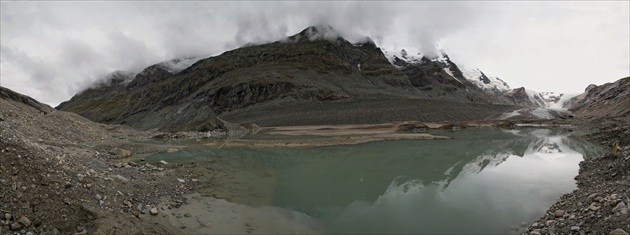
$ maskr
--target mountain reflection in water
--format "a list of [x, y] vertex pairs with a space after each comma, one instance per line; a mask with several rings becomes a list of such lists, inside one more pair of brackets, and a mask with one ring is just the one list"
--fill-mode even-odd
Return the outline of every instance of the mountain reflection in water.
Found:
[[[239, 172], [226, 177], [214, 177], [214, 181], [231, 180], [239, 182], [237, 187], [230, 186], [228, 201], [255, 207], [272, 206], [306, 214], [317, 222], [317, 230], [329, 233], [497, 233], [518, 232], [518, 226], [523, 222], [529, 223], [540, 216], [560, 196], [576, 188], [573, 178], [577, 175], [580, 161], [600, 154], [601, 148], [575, 138], [568, 133], [545, 129], [530, 129], [508, 130], [479, 128], [459, 131], [435, 131], [430, 133], [455, 137], [449, 140], [399, 141], [387, 141], [345, 146], [335, 146], [299, 149], [255, 149], [233, 148], [191, 150], [184, 154], [154, 154], [146, 159], [172, 161], [195, 157], [216, 158], [213, 164], [222, 166], [225, 172]], [[222, 188], [215, 185], [231, 185], [214, 182], [205, 189], [221, 196]], [[269, 184], [264, 183], [262, 178], [248, 176], [267, 172]], [[257, 198], [270, 197], [270, 202], [260, 203]]]

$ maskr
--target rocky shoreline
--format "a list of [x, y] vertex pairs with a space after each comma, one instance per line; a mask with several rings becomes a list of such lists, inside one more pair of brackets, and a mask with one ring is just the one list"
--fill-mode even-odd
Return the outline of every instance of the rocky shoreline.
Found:
[[[580, 169], [579, 174], [576, 178], [578, 188], [572, 192], [564, 195], [537, 221], [532, 224], [523, 234], [533, 235], [544, 234], [598, 234], [627, 235], [630, 230], [630, 219], [628, 208], [630, 204], [630, 146], [628, 146], [630, 131], [628, 124], [630, 119], [626, 118], [617, 118], [592, 121], [580, 123], [587, 139], [605, 146], [611, 146], [611, 151], [599, 157], [586, 160], [580, 163]], [[612, 149], [615, 143], [620, 146], [614, 155]]]
[[154, 132], [140, 132], [123, 126], [96, 124], [75, 114], [51, 110], [41, 111], [19, 102], [0, 99], [0, 196], [0, 234], [144, 234], [148, 233], [171, 234], [179, 231], [162, 222], [166, 217], [160, 211], [164, 208], [181, 206], [182, 195], [192, 189], [192, 180], [183, 173], [185, 167], [176, 164], [154, 165], [140, 161], [123, 163], [120, 159], [127, 156], [144, 152], [166, 151], [167, 146], [153, 146], [136, 141], [150, 138]]

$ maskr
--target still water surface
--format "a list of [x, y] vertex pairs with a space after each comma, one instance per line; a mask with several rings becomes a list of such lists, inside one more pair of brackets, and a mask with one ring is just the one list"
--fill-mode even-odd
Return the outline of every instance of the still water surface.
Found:
[[[578, 172], [578, 163], [585, 158], [593, 157], [601, 153], [601, 148], [573, 137], [569, 133], [545, 129], [506, 130], [486, 128], [457, 131], [432, 132], [432, 134], [455, 137], [449, 140], [420, 140], [386, 141], [354, 145], [294, 149], [284, 148], [263, 149], [191, 147], [179, 153], [160, 153], [145, 157], [149, 161], [167, 160], [173, 162], [203, 158], [215, 168], [205, 168], [201, 162], [199, 168], [220, 172], [211, 180], [200, 182], [208, 185], [200, 190], [257, 211], [245, 213], [265, 218], [265, 213], [282, 218], [277, 226], [257, 226], [263, 228], [279, 231], [288, 224], [299, 224], [321, 233], [378, 233], [382, 234], [401, 233], [516, 233], [522, 223], [528, 225], [543, 214], [546, 209], [563, 194], [576, 188], [574, 178]], [[217, 220], [217, 215], [197, 214], [198, 220]], [[248, 218], [248, 226], [255, 226], [257, 218]], [[218, 204], [205, 203], [210, 208]], [[213, 232], [200, 228], [199, 232]], [[275, 232], [252, 230], [248, 232]], [[214, 232], [230, 232], [228, 229]]]

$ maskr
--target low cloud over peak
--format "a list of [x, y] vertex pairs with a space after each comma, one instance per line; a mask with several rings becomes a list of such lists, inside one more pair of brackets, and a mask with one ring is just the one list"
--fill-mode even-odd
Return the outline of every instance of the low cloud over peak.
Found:
[[[554, 85], [556, 89], [567, 87], [559, 85], [563, 76], [574, 79], [571, 90], [581, 90], [590, 83], [603, 83], [602, 80], [587, 80], [596, 77], [608, 81], [628, 75], [628, 69], [616, 65], [628, 63], [628, 2], [583, 3], [569, 2], [544, 3], [466, 2], [243, 2], [2, 2], [0, 27], [1, 85], [32, 96], [41, 101], [54, 106], [107, 74], [117, 70], [134, 70], [174, 58], [191, 57], [216, 54], [248, 44], [278, 41], [313, 25], [331, 25], [338, 34], [350, 42], [358, 42], [369, 37], [380, 47], [390, 50], [410, 49], [428, 56], [439, 56], [439, 49], [445, 48], [453, 59], [483, 69], [501, 77], [518, 86], [542, 83], [538, 81], [559, 81]], [[576, 66], [575, 50], [570, 48], [584, 48], [578, 53], [582, 58], [603, 56], [610, 59], [609, 63], [596, 61], [589, 66]], [[554, 57], [539, 58], [543, 50], [552, 52]], [[620, 23], [606, 24], [611, 21]]]

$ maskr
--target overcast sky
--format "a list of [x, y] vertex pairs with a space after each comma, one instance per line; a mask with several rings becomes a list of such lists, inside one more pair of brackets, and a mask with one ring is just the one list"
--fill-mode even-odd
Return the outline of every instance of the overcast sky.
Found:
[[369, 35], [382, 49], [418, 51], [428, 53], [442, 48], [457, 64], [480, 69], [487, 74], [500, 77], [514, 88], [522, 86], [539, 91], [580, 92], [589, 84], [603, 84], [630, 75], [630, 1], [561, 1], [555, 2], [457, 1], [435, 2], [431, 1], [353, 2], [217, 2], [213, 1], [177, 2], [120, 1], [104, 2], [81, 1], [5, 2], [1, 3], [0, 44], [1, 85], [30, 96], [53, 106], [71, 98], [75, 94], [106, 74], [118, 70], [135, 70], [172, 58], [216, 54], [236, 48], [246, 43], [271, 42], [296, 33], [311, 25], [325, 23], [332, 26], [351, 42]]

